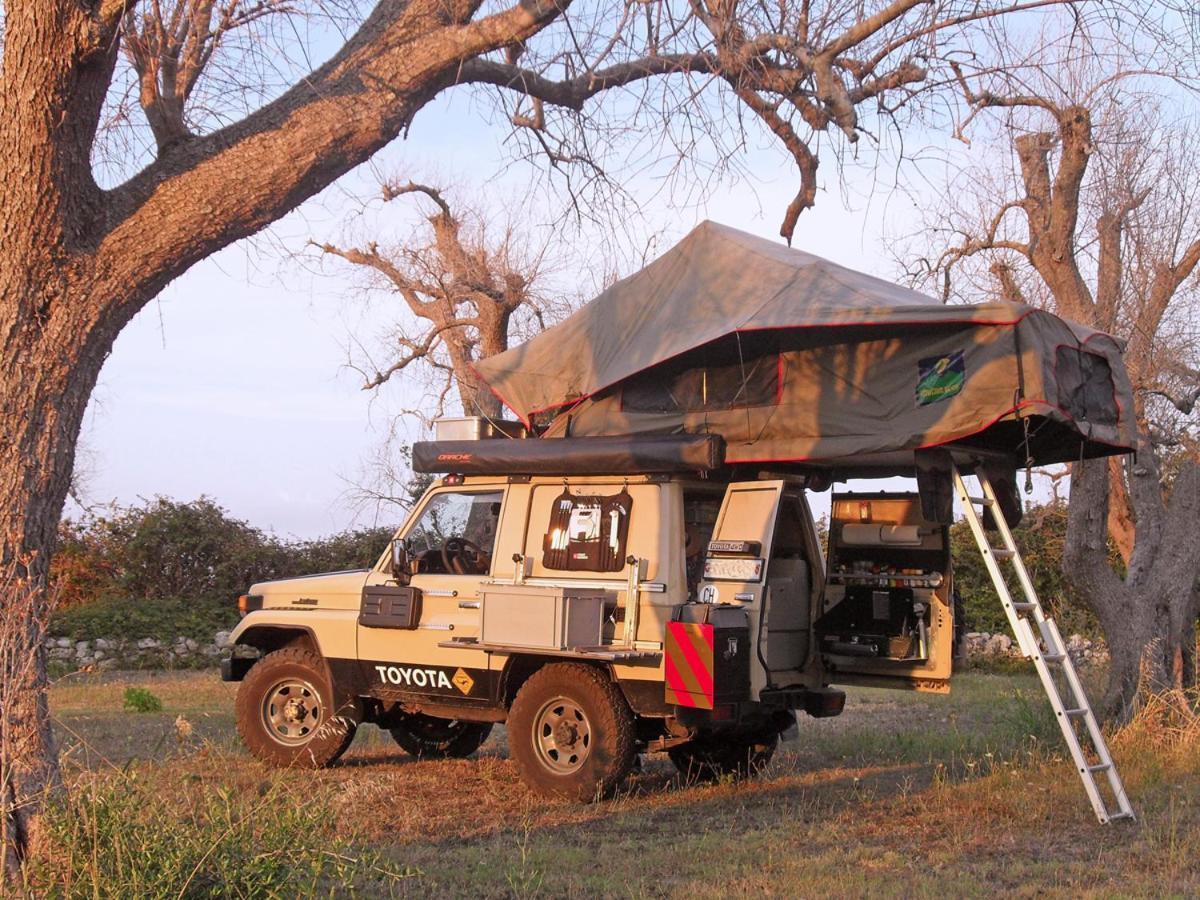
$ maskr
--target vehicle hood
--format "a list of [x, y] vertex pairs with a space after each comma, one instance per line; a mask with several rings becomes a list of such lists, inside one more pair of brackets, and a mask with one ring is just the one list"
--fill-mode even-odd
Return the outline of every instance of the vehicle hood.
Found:
[[248, 593], [254, 596], [263, 596], [263, 608], [353, 608], [359, 605], [368, 569], [358, 569], [261, 582], [252, 585]]

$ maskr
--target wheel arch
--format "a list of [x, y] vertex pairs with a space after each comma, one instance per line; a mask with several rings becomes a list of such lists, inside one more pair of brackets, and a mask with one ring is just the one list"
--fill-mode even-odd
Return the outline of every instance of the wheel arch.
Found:
[[258, 658], [274, 651], [293, 646], [310, 650], [322, 660], [326, 676], [332, 682], [332, 675], [315, 633], [311, 627], [305, 625], [269, 623], [252, 624], [234, 635], [234, 645], [251, 647], [259, 651], [260, 657], [242, 657], [234, 656], [227, 660], [228, 666], [222, 666], [228, 673], [224, 680], [241, 682]]
[[519, 690], [532, 675], [549, 665], [565, 663], [586, 665], [604, 673], [607, 679], [620, 687], [610, 664], [604, 661], [536, 654], [516, 654], [509, 657], [502, 671], [499, 690], [500, 698], [506, 710], [510, 708]]

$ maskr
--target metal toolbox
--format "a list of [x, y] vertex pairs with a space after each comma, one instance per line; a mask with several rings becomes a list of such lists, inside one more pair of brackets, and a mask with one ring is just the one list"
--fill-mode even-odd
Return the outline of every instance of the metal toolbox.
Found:
[[488, 419], [477, 415], [467, 417], [442, 417], [434, 420], [434, 435], [436, 441], [465, 440], [479, 440], [495, 438], [521, 438], [525, 436], [525, 428], [521, 423], [500, 419]]
[[496, 585], [481, 585], [479, 593], [481, 604], [481, 643], [543, 649], [568, 649], [599, 646], [601, 642], [606, 592], [597, 589], [550, 585]]

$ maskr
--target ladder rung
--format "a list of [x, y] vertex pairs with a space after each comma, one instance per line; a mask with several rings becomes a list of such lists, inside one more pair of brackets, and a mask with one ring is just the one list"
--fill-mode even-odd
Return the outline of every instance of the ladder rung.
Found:
[[970, 503], [986, 507], [990, 507], [994, 505], [994, 501], [989, 498], [983, 497], [975, 497], [967, 496], [966, 498]]
[[1100, 763], [1102, 764], [1092, 765], [1087, 767], [1087, 771], [1090, 773], [1097, 773], [1106, 771], [1113, 767], [1111, 763]]
[[1043, 654], [1042, 659], [1048, 663], [1057, 663], [1061, 662], [1066, 658], [1067, 654]]
[[1087, 715], [1089, 711], [1085, 706], [1081, 708], [1069, 709], [1064, 709], [1064, 714], [1069, 717], [1074, 718], [1082, 717]]
[[1037, 608], [1037, 604], [1033, 602], [1013, 602], [1012, 607], [1019, 612], [1031, 611]]
[[994, 556], [999, 559], [1007, 559], [1015, 556], [1015, 552], [1006, 548], [989, 548]]
[[1128, 819], [1133, 819], [1135, 814], [1131, 811], [1121, 811], [1108, 816], [1110, 822], [1115, 820]]

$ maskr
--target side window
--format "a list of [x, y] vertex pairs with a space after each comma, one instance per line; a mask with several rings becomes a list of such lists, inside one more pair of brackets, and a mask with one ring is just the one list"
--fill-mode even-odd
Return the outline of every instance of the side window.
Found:
[[418, 572], [427, 573], [484, 575], [489, 572], [495, 543], [503, 492], [445, 492], [435, 495], [406, 535], [409, 552], [417, 564]]
[[611, 495], [576, 495], [565, 490], [552, 504], [548, 530], [543, 540], [542, 565], [548, 569], [578, 571], [613, 572], [621, 570], [625, 564], [625, 550], [633, 498], [625, 491]]
[[686, 579], [689, 598], [695, 598], [702, 576], [707, 549], [712, 537], [722, 500], [722, 494], [684, 492], [684, 544]]
[[1056, 361], [1056, 374], [1061, 390], [1065, 396], [1064, 407], [1074, 419], [1106, 425], [1115, 425], [1119, 418], [1111, 369], [1103, 356], [1074, 348], [1064, 346], [1057, 348]]
[[752, 406], [769, 406], [778, 402], [779, 378], [779, 354], [770, 354], [730, 365], [693, 368], [665, 378], [661, 372], [632, 379], [622, 388], [622, 409], [632, 412], [663, 413], [710, 412]]

